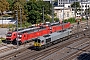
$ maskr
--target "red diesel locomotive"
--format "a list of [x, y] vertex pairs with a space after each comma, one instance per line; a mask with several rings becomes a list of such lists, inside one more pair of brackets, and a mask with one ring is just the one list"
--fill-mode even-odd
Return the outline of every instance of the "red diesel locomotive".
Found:
[[[25, 33], [30, 31], [30, 33], [34, 31], [34, 30], [37, 31], [39, 30], [37, 29], [43, 29], [39, 26], [32, 26], [29, 28], [23, 29], [19, 29], [18, 31], [18, 35], [19, 34], [22, 34], [20, 33], [27, 34]], [[12, 31], [14, 32], [8, 32], [6, 36], [6, 40], [9, 41], [15, 41], [17, 37], [17, 31]], [[45, 27], [49, 27], [46, 25], [49, 25], [49, 23], [45, 23], [47, 24], [43, 25]], [[60, 24], [58, 22], [56, 23], [52, 23], [52, 25]], [[33, 32], [31, 35], [34, 34]], [[23, 39], [25, 39], [24, 37]], [[32, 30], [32, 31], [31, 32], [31, 30]], [[22, 35], [20, 35], [20, 36], [21, 36]], [[33, 35], [33, 37], [34, 37], [34, 36]]]
[[61, 31], [67, 29], [71, 27], [70, 22], [66, 23], [60, 24], [55, 24], [54, 26], [54, 24], [51, 26], [46, 27], [42, 27], [42, 29], [39, 29], [33, 30], [33, 33], [32, 30], [30, 30], [26, 32], [22, 32], [18, 34], [18, 39], [20, 43], [23, 43], [29, 41], [38, 37], [41, 36], [47, 35], [54, 32]]
[[[17, 35], [17, 31], [12, 31], [14, 32], [8, 32], [6, 35], [6, 40], [8, 41], [12, 41], [16, 40]], [[24, 32], [30, 30], [38, 29], [40, 27], [34, 27], [32, 28], [31, 26], [30, 28], [24, 29], [20, 29], [19, 28], [18, 33]]]

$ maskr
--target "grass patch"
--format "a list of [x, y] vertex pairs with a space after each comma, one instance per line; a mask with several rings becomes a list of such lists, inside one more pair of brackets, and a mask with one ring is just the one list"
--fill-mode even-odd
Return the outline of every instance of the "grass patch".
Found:
[[1, 44], [4, 39], [5, 41], [5, 38], [1, 37], [0, 38], [0, 42]]

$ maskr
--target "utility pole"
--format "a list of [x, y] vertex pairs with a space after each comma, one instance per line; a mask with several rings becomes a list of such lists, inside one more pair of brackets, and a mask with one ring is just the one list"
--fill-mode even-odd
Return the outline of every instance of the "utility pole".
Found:
[[78, 39], [79, 35], [79, 22], [76, 17], [77, 9], [76, 4], [76, 0], [75, 1], [75, 21], [77, 21], [77, 36], [76, 36]]
[[43, 9], [43, 23], [45, 23], [44, 16], [44, 6]]
[[87, 5], [87, 1], [86, 3], [86, 17], [87, 23], [86, 28], [88, 28], [88, 12]]
[[22, 8], [20, 6], [20, 24], [21, 22], [20, 26], [22, 29]]
[[54, 1], [51, 0], [52, 6], [52, 22], [54, 22], [54, 5], [53, 7]]
[[17, 44], [17, 50], [19, 45], [18, 36], [18, 10], [16, 10], [16, 16], [17, 22], [16, 26], [17, 30], [17, 36], [16, 40]]
[[64, 21], [64, 0], [63, 3], [63, 8], [62, 13], [63, 11], [62, 23], [62, 31], [64, 27], [64, 25], [63, 27]]

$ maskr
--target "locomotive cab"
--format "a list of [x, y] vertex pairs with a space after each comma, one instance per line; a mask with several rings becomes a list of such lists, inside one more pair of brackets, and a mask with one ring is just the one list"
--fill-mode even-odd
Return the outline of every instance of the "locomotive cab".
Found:
[[41, 40], [36, 38], [34, 41], [34, 46], [36, 47], [40, 47], [41, 45]]
[[6, 40], [11, 41], [15, 40], [16, 36], [16, 32], [12, 33], [13, 32], [9, 32], [8, 34], [7, 32], [6, 39]]
[[12, 33], [8, 33], [7, 32], [6, 37], [11, 37]]
[[20, 41], [21, 40], [22, 34], [19, 33], [18, 36], [18, 40]]

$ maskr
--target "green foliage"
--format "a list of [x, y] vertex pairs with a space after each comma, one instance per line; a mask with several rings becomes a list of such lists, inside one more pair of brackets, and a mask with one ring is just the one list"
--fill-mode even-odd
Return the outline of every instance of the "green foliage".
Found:
[[75, 11], [76, 14], [78, 12], [76, 11], [81, 11], [80, 7], [80, 3], [79, 2], [75, 2], [72, 4], [71, 5], [72, 8], [76, 8]]
[[66, 22], [75, 23], [75, 18], [70, 18], [68, 19], [63, 21]]
[[3, 13], [3, 11], [5, 11], [9, 10], [9, 3], [5, 0], [0, 0], [0, 6], [1, 16]]
[[82, 18], [82, 21], [87, 20], [84, 18]]
[[71, 4], [71, 8], [72, 6], [74, 9], [76, 4], [76, 8], [80, 8], [80, 3], [78, 2], [73, 2], [75, 3]]
[[[44, 17], [45, 21], [51, 20], [50, 19], [50, 16], [46, 16], [47, 14], [51, 14], [50, 11], [50, 6], [49, 2], [39, 1], [33, 1], [31, 0], [28, 2], [27, 3], [25, 6], [25, 9], [27, 10], [25, 10], [27, 14], [27, 21], [32, 23], [33, 24], [42, 22], [43, 18], [42, 19], [43, 15], [42, 17], [43, 8], [44, 6], [44, 15], [45, 19]], [[47, 19], [48, 19], [49, 20], [47, 20]]]
[[[22, 24], [22, 27], [26, 27], [24, 28], [31, 26], [33, 24], [26, 22]], [[20, 23], [19, 26], [20, 28]]]
[[[16, 0], [12, 3], [14, 3], [13, 6], [12, 10], [13, 12], [13, 17], [16, 18], [16, 9], [18, 13], [18, 21], [20, 25], [20, 17], [22, 20], [22, 22], [23, 24], [26, 19], [26, 15], [24, 7], [24, 3], [26, 3], [24, 1], [26, 0]], [[20, 16], [20, 8], [21, 9], [21, 18]]]
[[59, 21], [59, 18], [54, 18], [54, 22], [55, 20], [56, 22]]
[[11, 11], [12, 9], [14, 0], [7, 0], [7, 2], [9, 3], [9, 7]]

